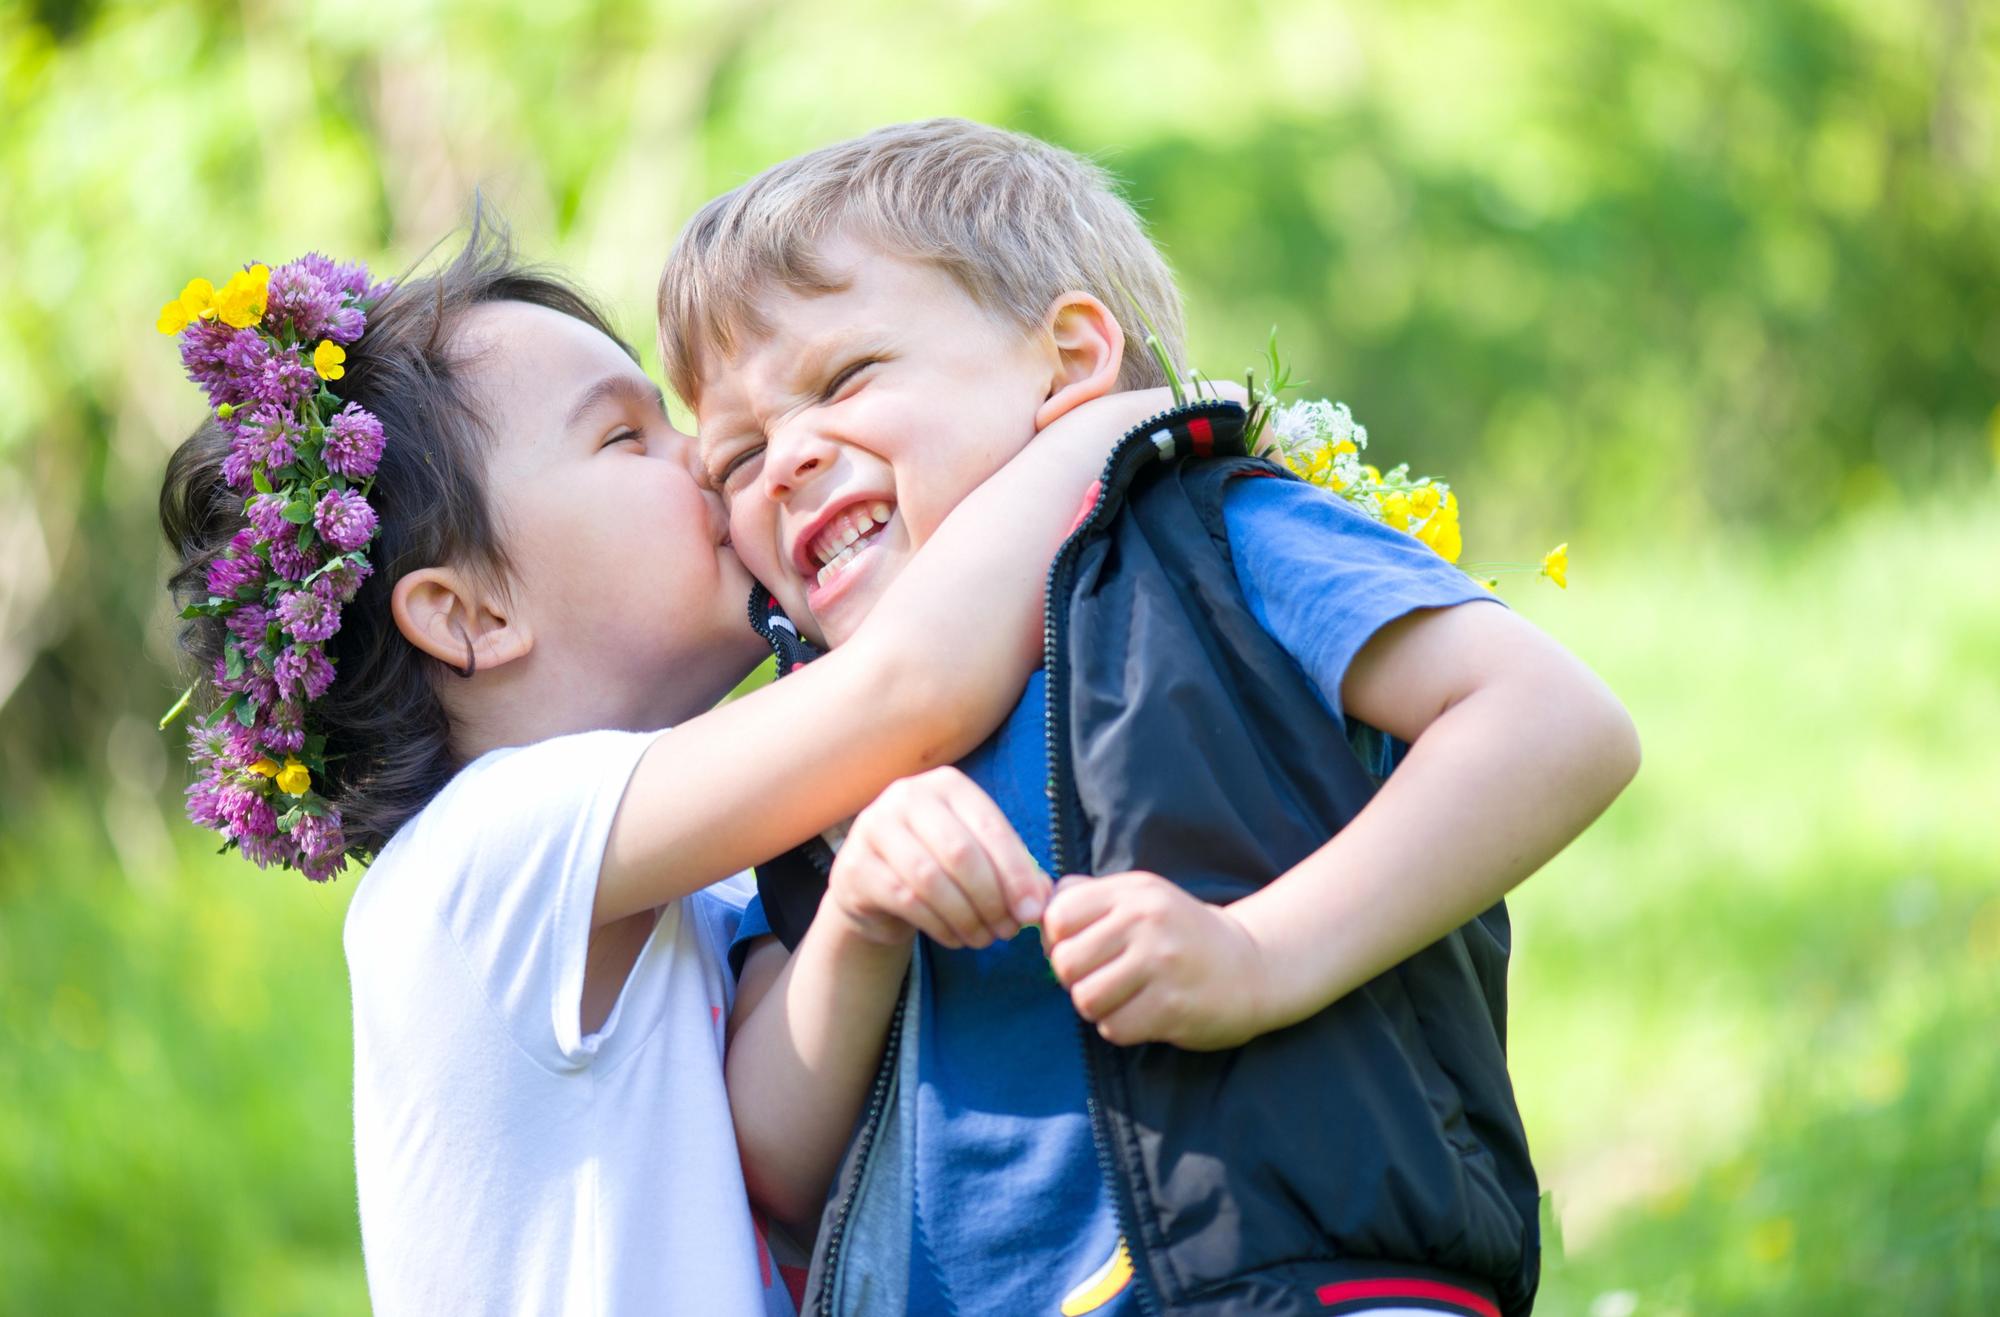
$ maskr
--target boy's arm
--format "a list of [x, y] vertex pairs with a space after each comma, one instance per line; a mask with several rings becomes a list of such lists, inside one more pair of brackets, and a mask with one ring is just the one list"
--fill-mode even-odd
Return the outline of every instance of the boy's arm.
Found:
[[1040, 916], [1050, 885], [998, 807], [957, 769], [945, 768], [896, 783], [858, 816], [835, 861], [826, 899], [789, 962], [776, 942], [755, 949], [746, 964], [731, 1025], [725, 1073], [747, 1191], [755, 1205], [807, 1237], [867, 1096], [917, 931], [948, 947], [983, 947], [1015, 935], [1023, 924]]
[[1044, 586], [1048, 562], [1073, 521], [1078, 502], [1122, 432], [1169, 404], [1164, 389], [1113, 395], [1084, 404], [1046, 428], [1026, 450], [966, 498], [903, 572], [853, 639], [832, 654], [763, 690], [694, 718], [654, 742], [635, 770], [607, 842], [592, 915], [596, 926], [654, 907], [784, 850], [854, 814], [893, 779], [969, 753], [1004, 718], [1039, 659]]
[[1359, 651], [1341, 686], [1348, 713], [1411, 744], [1410, 752], [1369, 804], [1327, 844], [1262, 889], [1225, 907], [1208, 906], [1152, 874], [1130, 874], [1061, 884], [1045, 918], [1053, 966], [1079, 1009], [1115, 1044], [1158, 1039], [1193, 1048], [1226, 1048], [1309, 1016], [1487, 909], [1583, 830], [1627, 784], [1639, 766], [1637, 734], [1623, 708], [1596, 676], [1539, 630], [1502, 608], [1461, 606], [1414, 613], [1382, 629]]

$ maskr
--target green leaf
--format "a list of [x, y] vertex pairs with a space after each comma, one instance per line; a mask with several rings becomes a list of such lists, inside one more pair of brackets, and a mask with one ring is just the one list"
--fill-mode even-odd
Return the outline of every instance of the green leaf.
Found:
[[159, 720], [158, 729], [164, 731], [190, 704], [195, 687], [191, 683], [181, 694], [175, 703]]
[[234, 715], [239, 724], [245, 727], [250, 727], [254, 725], [257, 712], [256, 706], [249, 699], [242, 699], [235, 711]]
[[253, 485], [258, 493], [267, 495], [273, 493], [273, 487], [263, 467], [259, 465], [253, 469]]
[[302, 525], [309, 524], [312, 518], [312, 507], [310, 503], [304, 500], [295, 500], [287, 505], [283, 512], [284, 519], [290, 523]]
[[310, 548], [314, 535], [314, 529], [309, 525], [302, 525], [300, 529], [296, 541], [296, 547], [299, 552], [304, 552]]
[[226, 676], [231, 680], [241, 679], [245, 665], [241, 648], [232, 640], [225, 647]]

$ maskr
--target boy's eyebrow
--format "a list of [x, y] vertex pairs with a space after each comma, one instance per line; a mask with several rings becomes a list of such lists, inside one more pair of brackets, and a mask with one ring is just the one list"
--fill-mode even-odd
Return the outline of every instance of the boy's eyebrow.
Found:
[[617, 374], [603, 378], [582, 393], [565, 418], [564, 429], [574, 427], [589, 411], [608, 400], [630, 401], [653, 404], [664, 414], [666, 410], [663, 395], [658, 387], [649, 380], [643, 383], [629, 375]]
[[887, 350], [886, 336], [875, 328], [843, 326], [820, 336], [809, 338], [798, 346], [792, 358], [787, 382], [794, 387], [825, 372], [835, 360], [858, 352], [869, 353]]

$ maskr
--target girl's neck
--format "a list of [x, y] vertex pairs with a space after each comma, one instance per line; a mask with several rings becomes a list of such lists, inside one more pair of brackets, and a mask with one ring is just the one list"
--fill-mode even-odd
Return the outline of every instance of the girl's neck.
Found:
[[539, 673], [503, 669], [446, 686], [442, 693], [453, 731], [452, 746], [463, 763], [494, 749], [529, 744], [559, 736], [598, 730], [649, 731], [676, 725], [711, 708], [730, 692], [744, 674], [699, 674], [681, 672], [680, 680], [660, 681], [643, 691], [620, 690], [615, 682], [584, 677], [558, 682], [541, 680]]

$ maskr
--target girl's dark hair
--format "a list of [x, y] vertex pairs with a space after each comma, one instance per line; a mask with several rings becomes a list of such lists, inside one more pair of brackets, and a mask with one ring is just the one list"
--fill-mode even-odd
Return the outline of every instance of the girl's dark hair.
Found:
[[[341, 629], [326, 643], [339, 675], [327, 693], [312, 706], [314, 725], [326, 735], [327, 777], [314, 785], [341, 813], [350, 853], [370, 857], [445, 784], [458, 768], [436, 682], [456, 679], [445, 666], [408, 643], [395, 626], [389, 606], [393, 587], [407, 571], [444, 564], [502, 576], [509, 569], [485, 490], [485, 449], [490, 437], [463, 375], [467, 357], [452, 344], [458, 320], [473, 306], [511, 301], [544, 306], [592, 326], [637, 358], [586, 295], [560, 275], [518, 261], [503, 223], [487, 218], [476, 201], [467, 240], [454, 259], [430, 274], [406, 275], [369, 315], [366, 331], [347, 351], [345, 377], [331, 387], [342, 400], [359, 403], [381, 420], [386, 441], [370, 501], [380, 519], [380, 532], [369, 553], [374, 572], [342, 614]], [[167, 585], [180, 606], [204, 596], [207, 567], [246, 523], [242, 498], [221, 475], [230, 439], [211, 416], [175, 451], [167, 466], [160, 498], [161, 527], [179, 562]], [[227, 634], [220, 618], [196, 617], [184, 627], [180, 637], [212, 709], [213, 693], [204, 686]]]

